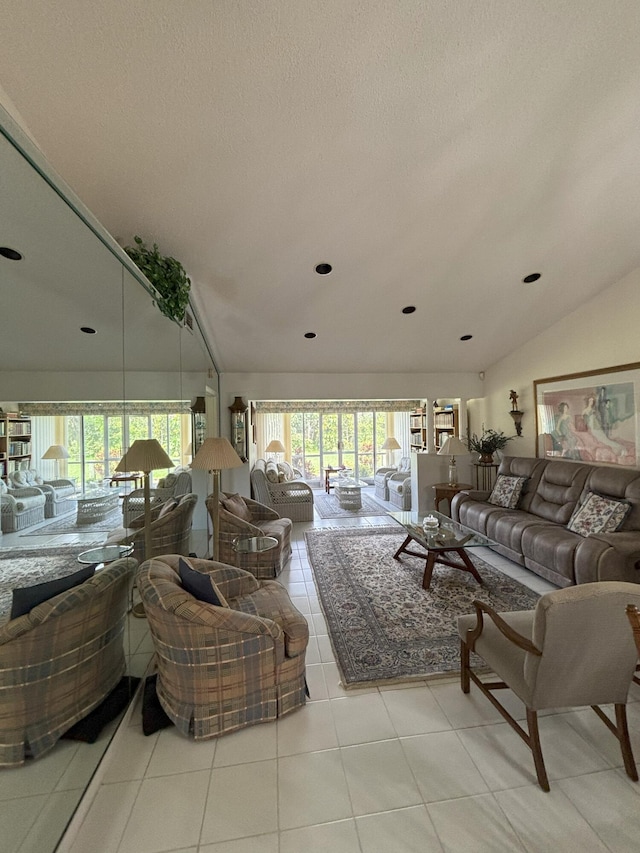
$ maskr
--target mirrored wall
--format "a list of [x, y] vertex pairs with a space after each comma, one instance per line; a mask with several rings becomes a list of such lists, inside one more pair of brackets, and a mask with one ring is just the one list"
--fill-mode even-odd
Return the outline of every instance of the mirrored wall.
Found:
[[[163, 316], [155, 306], [147, 284], [123, 252], [58, 176], [54, 175], [41, 153], [0, 107], [0, 364], [0, 404], [102, 404], [107, 411], [126, 416], [132, 403], [182, 402], [184, 411], [197, 396], [218, 394], [218, 379], [213, 360], [192, 310], [184, 327]], [[0, 833], [4, 853], [22, 850], [54, 850], [117, 728], [110, 726], [94, 745], [61, 740], [48, 755], [17, 768], [0, 768]], [[0, 580], [5, 587], [15, 582], [1, 570], [17, 552], [40, 551], [33, 538], [0, 535]], [[147, 621], [131, 620], [143, 623], [129, 631], [125, 640], [131, 674], [142, 675], [145, 657], [138, 654]], [[69, 551], [83, 546], [68, 540]], [[181, 463], [191, 462], [183, 448]], [[205, 515], [195, 516], [206, 527]], [[49, 543], [42, 537], [42, 551]]]

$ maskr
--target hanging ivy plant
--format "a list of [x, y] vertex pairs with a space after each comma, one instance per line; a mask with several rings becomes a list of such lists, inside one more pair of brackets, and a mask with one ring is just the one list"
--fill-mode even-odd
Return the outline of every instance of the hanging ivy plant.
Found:
[[188, 304], [191, 283], [181, 263], [173, 257], [166, 257], [161, 255], [156, 242], [150, 250], [139, 236], [134, 236], [135, 246], [124, 247], [124, 250], [153, 286], [158, 293], [158, 297], [155, 303], [164, 315], [179, 322], [183, 321]]

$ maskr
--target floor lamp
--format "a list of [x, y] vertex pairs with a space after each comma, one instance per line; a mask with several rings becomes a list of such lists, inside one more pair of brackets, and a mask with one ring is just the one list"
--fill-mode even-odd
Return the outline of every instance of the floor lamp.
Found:
[[220, 471], [242, 466], [243, 462], [227, 438], [222, 437], [210, 438], [205, 439], [195, 455], [191, 464], [192, 469], [208, 470], [213, 475], [213, 502], [212, 513], [213, 535], [213, 557], [214, 561], [219, 561], [219, 515]]
[[275, 453], [275, 460], [277, 463], [278, 456], [281, 452], [283, 455], [286, 451], [284, 446], [280, 440], [274, 439], [269, 443], [265, 449], [265, 453]]
[[145, 559], [149, 559], [152, 555], [150, 494], [149, 475], [152, 470], [172, 468], [174, 463], [156, 439], [135, 440], [130, 448], [124, 455], [114, 470], [119, 473], [126, 473], [134, 471], [142, 471], [144, 476], [143, 484], [144, 488], [144, 518], [145, 540]]
[[55, 460], [55, 473], [56, 479], [59, 479], [59, 459], [68, 459], [69, 454], [66, 448], [61, 445], [51, 445], [41, 458], [47, 460], [51, 459]]
[[382, 445], [382, 449], [387, 451], [388, 457], [387, 461], [390, 462], [390, 466], [393, 466], [393, 458], [395, 451], [401, 449], [401, 445], [400, 445], [395, 437], [389, 436]]

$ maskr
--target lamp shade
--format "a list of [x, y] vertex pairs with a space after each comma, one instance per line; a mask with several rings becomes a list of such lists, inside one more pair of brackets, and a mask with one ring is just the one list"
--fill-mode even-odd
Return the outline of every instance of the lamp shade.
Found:
[[172, 468], [174, 463], [156, 439], [146, 439], [142, 440], [135, 440], [118, 464], [115, 469], [116, 472], [124, 472], [141, 471], [145, 473], [162, 468]]
[[269, 443], [265, 449], [265, 452], [282, 453], [286, 452], [285, 448], [281, 441], [274, 439]]
[[205, 440], [198, 450], [191, 464], [191, 469], [201, 469], [211, 471], [227, 469], [244, 465], [242, 461], [227, 438], [223, 437], [205, 438]]
[[401, 446], [395, 437], [389, 436], [385, 441], [382, 446], [382, 450], [397, 450], [401, 448]]
[[455, 436], [449, 436], [445, 441], [441, 448], [438, 450], [437, 455], [447, 455], [452, 456], [468, 454], [469, 450], [459, 437]]
[[43, 455], [41, 458], [44, 459], [54, 459], [56, 460], [69, 458], [69, 454], [67, 450], [64, 446], [60, 445], [51, 445]]

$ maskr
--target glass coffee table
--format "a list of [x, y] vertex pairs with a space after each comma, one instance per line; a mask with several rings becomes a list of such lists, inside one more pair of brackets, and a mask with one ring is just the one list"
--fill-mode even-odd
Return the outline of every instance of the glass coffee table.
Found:
[[[487, 546], [492, 544], [488, 538], [469, 529], [445, 515], [435, 512], [428, 513], [437, 519], [438, 527], [426, 532], [422, 526], [423, 515], [413, 511], [389, 512], [389, 516], [402, 526], [407, 534], [405, 540], [393, 556], [395, 560], [400, 560], [400, 555], [404, 553], [425, 559], [425, 567], [422, 585], [423, 589], [429, 589], [435, 564], [439, 563], [459, 570], [469, 572], [480, 585], [483, 580], [466, 552], [467, 548]], [[412, 551], [407, 547], [412, 541], [422, 547], [423, 552]], [[454, 561], [447, 555], [456, 555], [458, 560]]]
[[270, 550], [278, 545], [278, 541], [275, 537], [263, 536], [240, 535], [234, 538], [232, 542], [232, 549], [238, 553], [261, 553]]
[[121, 558], [129, 556], [133, 553], [134, 548], [133, 545], [110, 545], [108, 546], [101, 546], [86, 550], [78, 555], [77, 561], [82, 564], [104, 564], [109, 563]]

